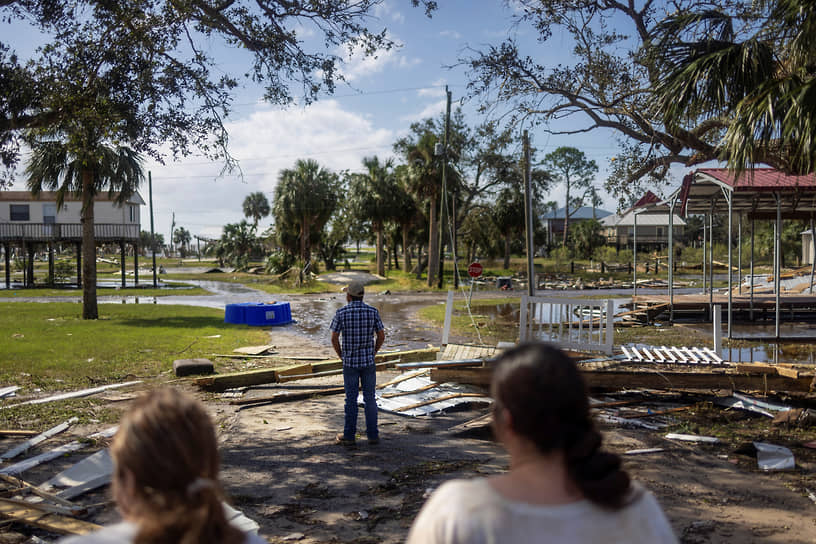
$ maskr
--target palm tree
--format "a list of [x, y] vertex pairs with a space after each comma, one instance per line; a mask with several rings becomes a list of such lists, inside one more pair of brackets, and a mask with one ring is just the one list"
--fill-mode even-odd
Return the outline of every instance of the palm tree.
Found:
[[376, 270], [379, 275], [385, 275], [385, 265], [383, 257], [383, 235], [386, 222], [394, 217], [398, 203], [394, 197], [399, 188], [393, 170], [393, 161], [389, 159], [383, 163], [375, 156], [362, 159], [365, 173], [350, 176], [350, 192], [355, 212], [359, 221], [370, 221], [376, 238]]
[[[752, 5], [755, 10], [732, 15], [724, 10], [677, 11], [658, 27], [657, 36], [662, 70], [654, 104], [665, 116], [666, 122], [684, 129], [689, 121], [702, 119], [708, 127], [724, 132], [721, 140], [710, 142], [728, 166], [739, 172], [757, 163], [765, 163], [791, 174], [806, 174], [816, 170], [816, 80], [813, 67], [816, 62], [816, 11], [810, 0], [763, 0]], [[748, 28], [750, 33], [740, 35], [738, 30]]]
[[[440, 139], [431, 130], [427, 130], [414, 142], [403, 141], [396, 144], [403, 150], [408, 167], [408, 172], [405, 178], [408, 190], [415, 196], [418, 201], [429, 201], [429, 245], [428, 286], [433, 285], [439, 262], [439, 235], [438, 206], [442, 190], [442, 170], [443, 162], [442, 157], [435, 156], [435, 148]], [[461, 175], [450, 160], [446, 165], [446, 183], [449, 191], [461, 184]]]
[[294, 168], [282, 170], [275, 191], [273, 212], [276, 224], [280, 232], [289, 232], [288, 227], [297, 227], [300, 245], [300, 257], [304, 266], [310, 263], [312, 238], [318, 236], [336, 208], [340, 196], [338, 179], [335, 174], [322, 168], [315, 160], [297, 160]]
[[256, 228], [260, 219], [267, 217], [271, 211], [270, 205], [268, 200], [263, 192], [254, 192], [247, 195], [243, 202], [243, 210], [245, 217], [253, 219], [253, 224]]
[[98, 319], [96, 291], [96, 250], [94, 224], [94, 197], [106, 188], [109, 195], [118, 205], [126, 202], [144, 179], [140, 155], [131, 148], [124, 146], [108, 146], [84, 131], [62, 139], [36, 140], [31, 143], [32, 152], [26, 171], [28, 188], [35, 196], [44, 190], [56, 191], [57, 208], [61, 208], [67, 195], [73, 195], [81, 199], [83, 299], [83, 319]]
[[173, 240], [175, 244], [179, 247], [182, 257], [185, 257], [188, 246], [192, 238], [190, 232], [183, 227], [179, 227], [174, 231]]

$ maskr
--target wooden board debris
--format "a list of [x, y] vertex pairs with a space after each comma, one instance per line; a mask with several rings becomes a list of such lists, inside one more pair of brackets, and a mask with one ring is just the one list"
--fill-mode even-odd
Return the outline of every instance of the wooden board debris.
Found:
[[38, 399], [31, 400], [11, 405], [4, 406], [0, 406], [0, 409], [11, 408], [26, 405], [39, 404], [88, 396], [92, 395], [96, 393], [112, 389], [126, 387], [142, 383], [141, 379], [122, 383], [112, 384], [65, 393]]
[[[813, 391], [814, 376], [799, 376], [795, 378], [765, 374], [754, 375], [742, 373], [726, 372], [717, 373], [699, 372], [599, 371], [583, 370], [582, 374], [586, 383], [589, 388], [605, 390], [646, 389], [729, 389], [759, 391], [772, 391], [809, 392]], [[490, 384], [492, 368], [437, 369], [431, 370], [431, 379], [440, 382], [450, 382], [486, 386]]]
[[1, 455], [0, 456], [0, 461], [4, 461], [11, 459], [53, 436], [63, 432], [69, 428], [70, 426], [78, 421], [78, 417], [73, 417], [68, 420], [41, 433], [20, 444], [16, 447]]
[[8, 430], [0, 429], [0, 436], [13, 437], [27, 437], [36, 436], [40, 432], [33, 430]]
[[48, 512], [34, 504], [26, 505], [18, 504], [18, 502], [0, 498], [0, 518], [16, 522], [61, 534], [84, 535], [99, 530], [102, 526], [91, 523], [74, 518]]
[[[6, 467], [0, 468], [0, 474], [19, 474], [40, 464], [51, 460], [71, 452], [77, 451], [88, 445], [85, 441], [73, 441]], [[86, 438], [93, 440], [112, 437], [118, 428], [118, 426], [107, 429], [103, 431], [91, 434]]]
[[235, 353], [251, 355], [261, 355], [270, 352], [275, 349], [275, 345], [261, 345], [259, 346], [250, 346], [237, 348], [232, 351]]
[[[249, 371], [197, 378], [194, 382], [198, 386], [208, 390], [217, 391], [222, 391], [233, 388], [277, 382], [279, 376], [284, 376], [288, 373], [303, 374], [303, 366], [309, 366], [311, 373], [342, 369], [342, 361], [338, 359], [317, 363], [309, 365], [293, 365], [285, 367], [260, 369]], [[376, 363], [390, 361], [398, 357], [401, 362], [418, 361], [427, 358], [429, 354], [438, 352], [438, 348], [423, 349], [379, 354], [374, 358]], [[296, 373], [295, 369], [302, 369]]]
[[324, 389], [313, 389], [304, 391], [288, 392], [284, 392], [269, 396], [229, 401], [231, 405], [235, 405], [247, 407], [253, 407], [257, 405], [280, 403], [308, 399], [314, 397], [341, 394], [345, 391], [343, 387], [336, 387]]

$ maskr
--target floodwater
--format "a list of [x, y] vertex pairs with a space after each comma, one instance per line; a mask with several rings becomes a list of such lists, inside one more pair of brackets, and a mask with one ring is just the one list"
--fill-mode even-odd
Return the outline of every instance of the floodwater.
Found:
[[[336, 310], [346, 303], [344, 293], [311, 295], [272, 295], [241, 284], [201, 280], [182, 282], [203, 288], [213, 294], [192, 296], [108, 296], [99, 298], [99, 303], [122, 304], [187, 305], [223, 309], [227, 304], [247, 302], [290, 302], [294, 322], [279, 328], [290, 332], [303, 335], [330, 345], [329, 323]], [[386, 328], [386, 348], [414, 349], [441, 342], [442, 331], [440, 327], [421, 322], [416, 316], [419, 309], [430, 304], [444, 304], [446, 295], [442, 293], [400, 293], [390, 294], [371, 294], [366, 296], [366, 302], [379, 310]], [[805, 343], [763, 343], [751, 347], [737, 348], [723, 348], [721, 355], [724, 359], [734, 361], [767, 361], [807, 363], [816, 364], [816, 345]], [[588, 304], [598, 302], [603, 296], [612, 300], [614, 314], [631, 301], [632, 289], [610, 289], [606, 290], [563, 290], [546, 292], [547, 296], [569, 298], [585, 298]], [[517, 304], [496, 303], [495, 307], [481, 305], [478, 312], [486, 317], [505, 321], [518, 320], [519, 308]], [[782, 323], [780, 332], [783, 337], [810, 339], [816, 336], [816, 323]], [[750, 325], [734, 324], [733, 336], [743, 338], [770, 336], [774, 334], [774, 325]], [[81, 301], [81, 292], [76, 289], [76, 295], [58, 298], [18, 296], [25, 293], [25, 289], [14, 289], [16, 296], [4, 300], [26, 302]], [[521, 291], [502, 292], [491, 289], [476, 289], [479, 299], [486, 297], [504, 298], [521, 296]], [[711, 333], [711, 324], [702, 323], [693, 327], [705, 333]], [[666, 290], [638, 289], [641, 294], [657, 293], [661, 294]], [[697, 292], [697, 289], [677, 289], [676, 293]], [[543, 322], [549, 322], [546, 310], [539, 318]], [[452, 336], [452, 343], [466, 340]], [[456, 293], [457, 300], [462, 300], [462, 291]], [[173, 282], [167, 281], [164, 286], [170, 288]]]

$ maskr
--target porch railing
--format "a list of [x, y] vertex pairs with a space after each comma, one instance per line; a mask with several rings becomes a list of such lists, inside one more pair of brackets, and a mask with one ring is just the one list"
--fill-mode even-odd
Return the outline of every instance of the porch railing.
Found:
[[523, 295], [521, 299], [520, 326], [520, 341], [540, 340], [553, 343], [563, 348], [592, 352], [596, 351], [611, 354], [613, 350], [614, 333], [613, 322], [613, 300], [595, 300]]
[[[78, 223], [1, 223], [0, 228], [0, 241], [10, 242], [82, 241], [82, 225]], [[140, 225], [136, 224], [96, 224], [94, 228], [96, 241], [115, 241], [122, 240], [135, 241], [139, 239]]]

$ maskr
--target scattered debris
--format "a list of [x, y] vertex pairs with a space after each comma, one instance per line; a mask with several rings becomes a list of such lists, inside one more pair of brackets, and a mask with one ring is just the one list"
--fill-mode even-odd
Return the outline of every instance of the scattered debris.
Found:
[[43, 398], [30, 400], [12, 405], [0, 406], [0, 409], [11, 408], [26, 405], [47, 403], [57, 401], [83, 397], [92, 395], [96, 393], [112, 389], [126, 387], [142, 383], [141, 379], [127, 382], [115, 384], [110, 384], [102, 386], [65, 393]]
[[38, 487], [42, 490], [47, 491], [55, 487], [64, 487], [69, 488], [57, 494], [64, 499], [70, 499], [91, 490], [109, 484], [113, 473], [113, 462], [108, 449], [103, 449], [89, 456], [53, 477]]
[[[4, 468], [0, 468], [0, 474], [19, 474], [40, 464], [51, 460], [66, 454], [79, 450], [88, 444], [83, 441], [73, 441], [71, 442]], [[92, 440], [112, 437], [118, 429], [118, 425], [103, 431], [91, 434], [87, 438]]]
[[776, 426], [783, 425], [795, 425], [805, 427], [811, 427], [816, 425], [816, 410], [805, 408], [796, 408], [781, 412], [775, 416], [772, 425]]
[[262, 345], [258, 346], [254, 346], [242, 347], [234, 349], [233, 352], [236, 353], [252, 355], [261, 355], [269, 353], [273, 351], [275, 347], [274, 345]]
[[5, 461], [13, 458], [26, 451], [32, 447], [48, 439], [49, 438], [67, 430], [70, 426], [78, 421], [78, 418], [74, 417], [26, 441], [14, 448], [4, 454], [0, 455], [0, 461]]
[[662, 448], [643, 448], [641, 449], [635, 449], [624, 452], [624, 455], [636, 455], [656, 453], [666, 451]]
[[453, 406], [468, 402], [481, 402], [492, 403], [492, 399], [481, 391], [465, 386], [452, 383], [436, 383], [427, 377], [417, 374], [412, 374], [399, 381], [390, 383], [378, 389], [377, 395], [377, 404], [380, 409], [393, 413], [415, 417], [444, 410]]
[[48, 512], [46, 509], [39, 507], [39, 505], [27, 503], [23, 505], [18, 502], [7, 499], [0, 499], [0, 517], [5, 519], [61, 534], [73, 534], [78, 535], [87, 534], [99, 530], [101, 526], [74, 518]]
[[757, 451], [757, 460], [759, 468], [767, 471], [774, 470], [786, 470], [795, 468], [795, 462], [793, 454], [790, 449], [785, 447], [767, 443], [759, 442], [752, 442]]
[[9, 387], [0, 388], [0, 399], [5, 397], [14, 396], [15, 392], [19, 390], [21, 386], [7, 386]]
[[675, 440], [694, 442], [703, 443], [718, 443], [721, 441], [715, 437], [692, 435], [686, 434], [670, 433], [665, 436], [666, 439]]

